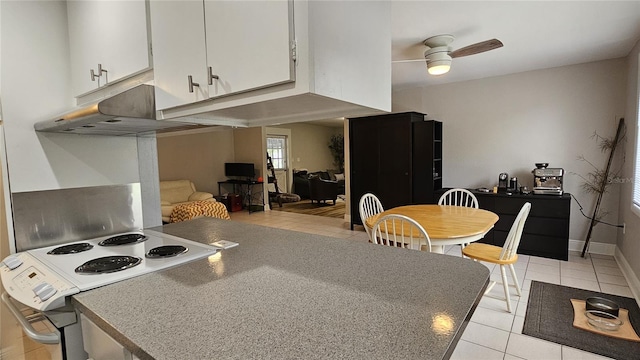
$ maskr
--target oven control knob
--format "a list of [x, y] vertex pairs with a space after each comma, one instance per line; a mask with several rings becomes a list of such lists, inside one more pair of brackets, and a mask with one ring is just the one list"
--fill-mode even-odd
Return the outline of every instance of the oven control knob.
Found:
[[20, 266], [23, 262], [20, 258], [14, 255], [8, 255], [3, 261], [4, 264], [11, 270], [12, 270]]
[[57, 291], [51, 284], [44, 282], [37, 285], [33, 288], [33, 292], [42, 300], [40, 301], [45, 301], [55, 294]]

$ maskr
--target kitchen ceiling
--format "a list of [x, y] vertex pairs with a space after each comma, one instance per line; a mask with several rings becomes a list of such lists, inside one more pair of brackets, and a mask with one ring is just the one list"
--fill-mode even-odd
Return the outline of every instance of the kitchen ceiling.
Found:
[[[392, 60], [422, 59], [420, 61], [392, 63], [392, 85], [394, 90], [437, 85], [575, 64], [625, 57], [640, 38], [640, 0], [632, 1], [462, 1], [392, 0]], [[451, 34], [456, 38], [451, 45], [453, 51], [481, 41], [495, 38], [503, 41], [504, 47], [483, 53], [453, 59], [450, 71], [443, 75], [436, 76], [428, 74], [423, 54], [426, 49], [422, 42], [429, 37], [443, 34]], [[342, 118], [310, 122], [320, 125], [329, 126], [343, 126]]]
[[428, 75], [425, 61], [392, 63], [392, 83], [394, 90], [449, 83], [575, 64], [626, 57], [640, 37], [640, 1], [410, 1], [392, 0], [392, 60], [423, 59], [426, 48], [422, 43], [428, 37], [443, 34], [455, 35], [455, 39], [450, 46], [455, 50], [481, 41], [495, 38], [504, 42], [504, 47], [479, 54], [464, 57], [454, 58], [449, 72], [438, 76]]

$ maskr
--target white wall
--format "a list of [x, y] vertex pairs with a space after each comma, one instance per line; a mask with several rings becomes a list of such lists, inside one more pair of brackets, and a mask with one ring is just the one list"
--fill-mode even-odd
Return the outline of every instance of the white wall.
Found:
[[224, 162], [235, 162], [233, 145], [234, 141], [233, 129], [224, 131], [214, 131], [191, 134], [174, 135], [170, 133], [158, 136], [157, 141], [159, 172], [160, 180], [174, 180], [187, 179], [192, 181], [198, 190], [218, 195], [218, 182], [227, 180], [224, 170]]
[[640, 299], [640, 263], [638, 259], [640, 255], [640, 216], [631, 211], [631, 202], [632, 198], [635, 157], [635, 151], [638, 138], [638, 124], [640, 113], [639, 105], [640, 99], [640, 40], [630, 53], [628, 61], [627, 76], [626, 116], [627, 130], [626, 160], [621, 178], [626, 180], [620, 185], [621, 189], [619, 201], [619, 221], [626, 224], [625, 232], [619, 231], [617, 244], [619, 252], [615, 255], [624, 270], [627, 269], [626, 275], [636, 299]]
[[[531, 187], [533, 182], [532, 170], [536, 162], [549, 162], [551, 167], [563, 167], [567, 173], [564, 184], [565, 191], [574, 194], [583, 207], [586, 214], [591, 214], [595, 203], [595, 196], [583, 192], [580, 187], [582, 180], [579, 175], [586, 176], [592, 169], [588, 163], [576, 159], [582, 155], [598, 167], [605, 167], [608, 155], [599, 151], [598, 144], [590, 137], [594, 132], [607, 137], [615, 134], [617, 119], [625, 115], [626, 59], [618, 59], [528, 72], [465, 82], [400, 91], [393, 94], [393, 112], [412, 110], [427, 113], [430, 117], [443, 122], [443, 187], [492, 187], [497, 184], [498, 173], [505, 172], [517, 177], [522, 184]], [[582, 216], [576, 202], [572, 201], [570, 239], [584, 241], [590, 221]], [[612, 213], [604, 219], [613, 223], [617, 222], [619, 187], [613, 186], [602, 202], [602, 208]], [[616, 244], [616, 229], [598, 224], [592, 237], [593, 242]]]
[[290, 164], [293, 169], [306, 169], [310, 172], [319, 171], [325, 171], [328, 169], [339, 169], [334, 164], [330, 149], [328, 147], [331, 136], [337, 133], [343, 133], [342, 127], [334, 127], [305, 123], [292, 123], [273, 127], [291, 129], [291, 160]]
[[135, 137], [107, 137], [36, 133], [32, 127], [35, 122], [52, 119], [57, 115], [72, 108], [74, 101], [70, 91], [70, 71], [66, 5], [65, 1], [2, 1], [1, 24], [2, 48], [1, 88], [7, 149], [9, 177], [11, 192], [19, 192], [52, 189], [132, 183], [139, 182], [138, 157]]
[[252, 127], [233, 130], [233, 136], [234, 156], [235, 162], [253, 163], [255, 168], [255, 176], [256, 178], [261, 176], [266, 178], [266, 139], [264, 131], [264, 127]]

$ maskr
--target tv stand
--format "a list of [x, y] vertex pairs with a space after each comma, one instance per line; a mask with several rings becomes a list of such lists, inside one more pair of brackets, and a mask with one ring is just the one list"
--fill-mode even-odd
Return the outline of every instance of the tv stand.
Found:
[[[232, 185], [233, 193], [240, 194], [246, 194], [247, 201], [247, 205], [249, 213], [257, 211], [264, 211], [264, 190], [262, 181], [234, 179], [229, 179], [227, 180], [218, 182], [218, 194], [222, 195], [221, 188], [226, 185]], [[254, 186], [259, 185], [260, 189], [259, 193], [252, 192]], [[260, 196], [260, 202], [254, 202], [254, 197], [259, 194]], [[260, 210], [255, 210], [254, 207], [260, 207]]]

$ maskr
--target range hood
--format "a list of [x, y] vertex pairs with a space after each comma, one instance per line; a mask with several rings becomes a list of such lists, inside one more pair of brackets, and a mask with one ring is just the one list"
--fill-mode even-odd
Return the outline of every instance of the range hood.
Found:
[[172, 121], [160, 120], [156, 119], [154, 87], [150, 85], [139, 85], [113, 96], [81, 107], [48, 121], [39, 122], [34, 125], [35, 131], [74, 134], [101, 135], [119, 136], [124, 135], [133, 135], [141, 133], [155, 131], [159, 132], [184, 130], [198, 128], [200, 125]]

